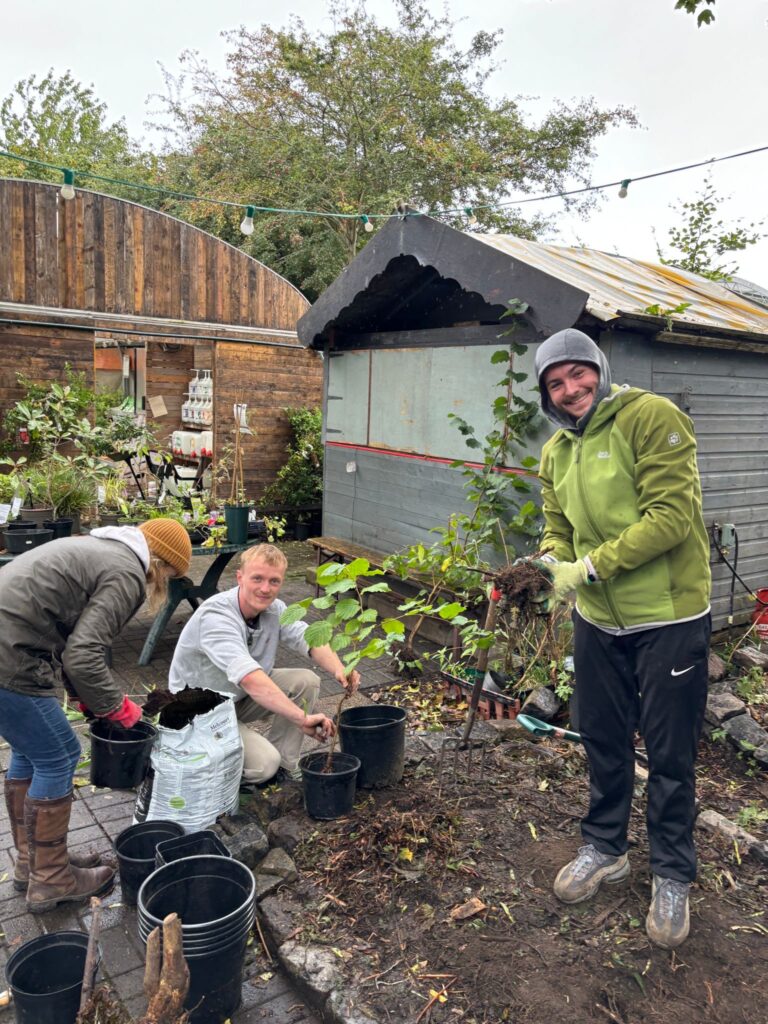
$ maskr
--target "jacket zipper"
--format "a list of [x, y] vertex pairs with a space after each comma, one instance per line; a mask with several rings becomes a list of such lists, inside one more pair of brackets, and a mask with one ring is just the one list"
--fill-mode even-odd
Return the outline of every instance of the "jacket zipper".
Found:
[[[588, 522], [595, 536], [603, 543], [606, 539], [592, 515], [584, 483], [581, 459], [581, 453], [584, 436], [580, 436], [576, 443], [575, 463], [577, 467], [577, 483], [581, 502]], [[624, 623], [619, 613], [612, 596], [610, 581], [602, 582], [604, 597], [619, 628], [624, 628]]]

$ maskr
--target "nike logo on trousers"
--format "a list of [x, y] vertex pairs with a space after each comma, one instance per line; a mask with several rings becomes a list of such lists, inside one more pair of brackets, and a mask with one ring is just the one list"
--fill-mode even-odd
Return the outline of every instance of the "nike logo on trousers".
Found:
[[692, 670], [695, 667], [692, 665], [685, 669], [679, 671], [674, 669], [671, 670], [671, 676], [679, 676], [684, 674]]

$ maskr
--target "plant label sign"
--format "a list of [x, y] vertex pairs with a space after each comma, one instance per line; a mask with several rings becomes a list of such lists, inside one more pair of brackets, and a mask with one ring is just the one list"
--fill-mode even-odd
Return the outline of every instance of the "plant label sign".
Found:
[[11, 504], [0, 504], [0, 524], [3, 524], [7, 522], [9, 514], [11, 511]]
[[11, 506], [11, 514], [14, 518], [17, 517], [22, 506], [23, 500], [20, 496], [15, 496], [12, 501]]

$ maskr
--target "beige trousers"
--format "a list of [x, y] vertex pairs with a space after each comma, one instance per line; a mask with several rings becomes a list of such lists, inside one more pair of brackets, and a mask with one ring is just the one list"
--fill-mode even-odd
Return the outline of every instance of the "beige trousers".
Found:
[[[291, 772], [296, 772], [304, 736], [302, 731], [283, 717], [267, 710], [247, 696], [234, 704], [244, 751], [243, 781], [254, 783], [265, 782], [272, 778], [280, 766]], [[274, 669], [269, 678], [299, 707], [308, 715], [313, 712], [319, 694], [320, 680], [316, 673], [307, 669]], [[257, 729], [257, 723], [268, 723], [268, 727], [264, 733]]]

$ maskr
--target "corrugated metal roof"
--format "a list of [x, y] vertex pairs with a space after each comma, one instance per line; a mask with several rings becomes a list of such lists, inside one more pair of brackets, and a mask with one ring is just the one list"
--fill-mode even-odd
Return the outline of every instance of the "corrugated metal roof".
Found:
[[691, 303], [685, 312], [673, 314], [673, 321], [697, 326], [753, 332], [768, 335], [768, 311], [733, 293], [720, 284], [679, 269], [584, 248], [564, 247], [531, 242], [513, 236], [473, 233], [472, 237], [552, 276], [588, 292], [587, 310], [602, 321], [616, 319], [620, 311], [647, 314], [648, 307], [657, 306], [663, 311], [672, 309], [683, 303]]

